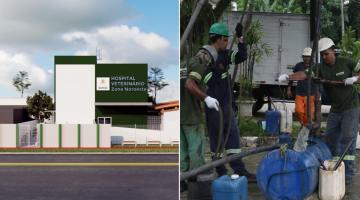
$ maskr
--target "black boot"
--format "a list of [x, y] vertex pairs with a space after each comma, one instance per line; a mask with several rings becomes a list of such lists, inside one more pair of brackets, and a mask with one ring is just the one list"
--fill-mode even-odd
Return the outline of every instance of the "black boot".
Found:
[[187, 189], [187, 183], [185, 181], [181, 181], [180, 184], [180, 191], [181, 193], [187, 191], [188, 187]]

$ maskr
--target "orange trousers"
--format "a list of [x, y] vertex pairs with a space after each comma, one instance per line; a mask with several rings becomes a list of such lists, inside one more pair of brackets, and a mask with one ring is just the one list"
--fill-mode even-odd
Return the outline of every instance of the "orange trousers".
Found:
[[[307, 117], [307, 96], [302, 96], [296, 95], [295, 102], [295, 114], [298, 119], [303, 126], [307, 125], [308, 120]], [[310, 105], [311, 115], [311, 119], [314, 119], [314, 107], [315, 109], [314, 102], [314, 96], [312, 96], [310, 97], [310, 101], [311, 107]]]

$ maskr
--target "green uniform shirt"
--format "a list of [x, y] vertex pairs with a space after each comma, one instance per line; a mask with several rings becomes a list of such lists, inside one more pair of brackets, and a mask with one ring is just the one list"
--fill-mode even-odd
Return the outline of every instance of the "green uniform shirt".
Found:
[[[203, 122], [203, 112], [200, 104], [200, 100], [189, 92], [185, 87], [186, 78], [181, 78], [181, 86], [180, 93], [181, 97], [180, 123], [184, 125], [189, 125], [198, 124]], [[212, 64], [212, 59], [210, 55], [202, 48], [190, 61], [187, 66], [187, 79], [192, 79], [197, 83], [200, 88], [204, 88], [203, 81], [206, 68], [207, 67], [203, 67]]]
[[[357, 91], [353, 85], [344, 86], [342, 85], [338, 85], [324, 84], [324, 89], [330, 99], [331, 103], [331, 108], [330, 112], [339, 113], [359, 106], [359, 101]], [[359, 72], [360, 67], [359, 63], [358, 66], [353, 60], [341, 57], [337, 57], [335, 65], [331, 66], [324, 63], [316, 65], [319, 69], [319, 78], [327, 80], [342, 81], [347, 78], [352, 77], [354, 74]]]

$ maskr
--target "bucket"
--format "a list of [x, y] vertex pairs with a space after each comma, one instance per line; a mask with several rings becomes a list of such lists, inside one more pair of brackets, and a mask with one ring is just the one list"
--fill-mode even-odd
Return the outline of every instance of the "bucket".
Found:
[[211, 200], [211, 187], [212, 181], [198, 181], [194, 182], [190, 181], [188, 183], [188, 189], [187, 200]]
[[[334, 167], [337, 161], [329, 160], [324, 161], [324, 165], [326, 169], [321, 168], [320, 167], [319, 174], [319, 198], [322, 200], [340, 200], [344, 197], [345, 193], [345, 167], [344, 162], [342, 162], [336, 171], [332, 170], [330, 170]], [[325, 170], [327, 169], [331, 169], [329, 170]]]
[[196, 181], [188, 181], [188, 189], [187, 200], [211, 200], [211, 188], [213, 180], [218, 176], [214, 173], [204, 173], [202, 174], [197, 175]]
[[240, 176], [236, 174], [235, 174], [230, 177], [228, 175], [224, 175], [215, 180], [212, 185], [213, 199], [214, 200], [248, 200], [248, 182], [246, 177], [244, 176]]

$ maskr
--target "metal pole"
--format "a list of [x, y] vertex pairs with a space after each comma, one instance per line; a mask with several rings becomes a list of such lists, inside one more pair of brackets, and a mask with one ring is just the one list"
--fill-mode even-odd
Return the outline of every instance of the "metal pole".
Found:
[[241, 158], [249, 155], [266, 151], [270, 151], [276, 149], [280, 147], [280, 144], [274, 144], [276, 145], [257, 147], [259, 148], [253, 148], [247, 151], [246, 151], [236, 154], [231, 155], [218, 160], [216, 160], [206, 164], [187, 172], [182, 173], [180, 177], [180, 181], [182, 181], [194, 176], [195, 176], [203, 172], [207, 171], [216, 167], [224, 164]]
[[340, 7], [341, 11], [341, 23], [342, 37], [344, 36], [344, 4], [343, 0], [340, 0], [340, 5], [341, 3]]
[[201, 9], [207, 0], [199, 0], [193, 13], [185, 30], [181, 38], [180, 46], [180, 50], [181, 50], [187, 39], [187, 38], [191, 31], [193, 27], [198, 15], [199, 15]]

